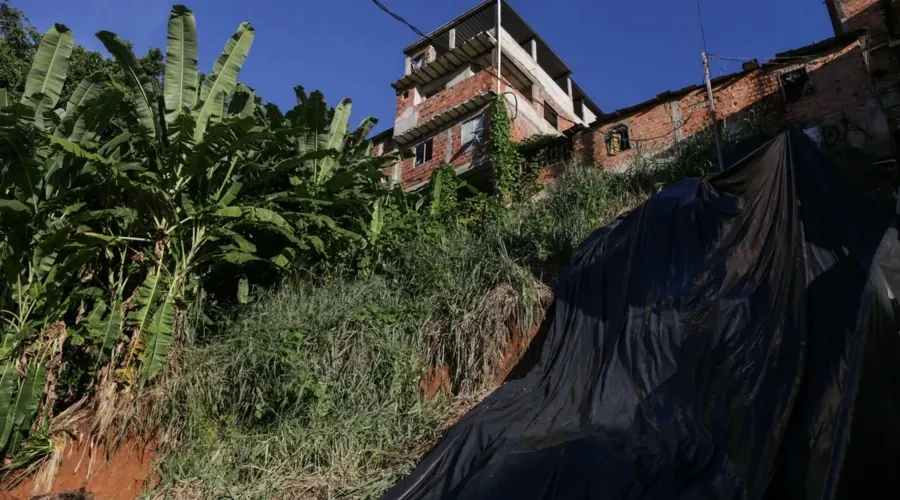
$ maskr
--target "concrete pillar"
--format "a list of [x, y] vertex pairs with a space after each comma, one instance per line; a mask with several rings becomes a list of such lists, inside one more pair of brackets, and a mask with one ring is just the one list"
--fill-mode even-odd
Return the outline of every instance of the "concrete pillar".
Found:
[[573, 85], [572, 80], [569, 76], [566, 80], [567, 82], [567, 92], [570, 100], [573, 99]]
[[450, 50], [454, 49], [456, 46], [456, 28], [452, 28], [449, 32], [449, 40], [448, 45]]
[[405, 66], [404, 75], [409, 75], [411, 72], [411, 59], [410, 57], [406, 57], [405, 62]]
[[682, 140], [683, 136], [683, 125], [684, 125], [679, 101], [678, 100], [669, 103], [670, 116], [674, 133], [674, 139], [676, 142]]
[[402, 183], [402, 171], [401, 167], [402, 163], [401, 161], [396, 161], [393, 166], [392, 171], [391, 179], [392, 185], [395, 184]]
[[536, 39], [531, 39], [530, 44], [530, 51], [532, 58], [536, 63], [537, 61], [537, 43]]
[[452, 161], [454, 148], [453, 147], [453, 132], [455, 129], [455, 127], [450, 127], [446, 132], [445, 155], [444, 162], [448, 164]]

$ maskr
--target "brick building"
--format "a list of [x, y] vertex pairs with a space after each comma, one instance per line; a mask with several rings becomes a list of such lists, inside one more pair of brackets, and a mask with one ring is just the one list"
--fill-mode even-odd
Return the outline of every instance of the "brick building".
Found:
[[[836, 36], [830, 39], [778, 54], [770, 62], [744, 61], [742, 71], [715, 78], [712, 82], [718, 125], [724, 134], [762, 130], [773, 133], [790, 126], [800, 126], [826, 150], [835, 153], [859, 153], [852, 162], [888, 163], [896, 157], [895, 139], [900, 118], [900, 0], [825, 0]], [[391, 168], [390, 176], [409, 190], [426, 184], [437, 165], [450, 164], [471, 184], [485, 186], [490, 178], [485, 111], [497, 90], [497, 1], [488, 0], [406, 48], [405, 76], [392, 83], [398, 94], [394, 127], [374, 137], [376, 154], [407, 148], [416, 154]], [[512, 139], [517, 142], [536, 135], [567, 135], [576, 160], [608, 169], [625, 169], [639, 156], [653, 156], [712, 126], [707, 89], [702, 83], [662, 94], [639, 104], [604, 114], [571, 78], [571, 70], [504, 0], [501, 13], [502, 82], [500, 86], [512, 121]]]
[[825, 0], [836, 36], [862, 31], [861, 43], [866, 55], [868, 65], [875, 89], [889, 117], [895, 119], [900, 118], [900, 0]]
[[[896, 90], [900, 75], [893, 39], [893, 14], [888, 2], [877, 0], [827, 0], [835, 31], [835, 37], [801, 48], [778, 54], [769, 62], [745, 61], [742, 71], [714, 79], [712, 83], [719, 126], [724, 133], [741, 133], [754, 126], [771, 133], [789, 126], [800, 126], [825, 149], [840, 152], [851, 150], [863, 152], [872, 162], [893, 159], [895, 122], [900, 108], [900, 95]], [[610, 169], [625, 169], [638, 156], [652, 155], [671, 147], [691, 136], [712, 126], [706, 85], [700, 84], [663, 93], [647, 101], [599, 117], [588, 129], [577, 134], [573, 139], [576, 155], [584, 162]]]
[[398, 93], [394, 127], [373, 138], [376, 155], [409, 148], [415, 155], [395, 165], [388, 174], [407, 189], [414, 189], [427, 183], [437, 165], [453, 164], [459, 175], [475, 185], [486, 185], [490, 177], [489, 158], [487, 154], [488, 128], [485, 112], [497, 92], [498, 39], [500, 48], [500, 93], [504, 96], [512, 123], [511, 138], [517, 142], [536, 135], [561, 135], [576, 125], [589, 126], [602, 112], [572, 78], [572, 71], [550, 47], [505, 0], [501, 2], [499, 37], [497, 22], [497, 1], [487, 0], [404, 49], [405, 65], [403, 76], [391, 84]]

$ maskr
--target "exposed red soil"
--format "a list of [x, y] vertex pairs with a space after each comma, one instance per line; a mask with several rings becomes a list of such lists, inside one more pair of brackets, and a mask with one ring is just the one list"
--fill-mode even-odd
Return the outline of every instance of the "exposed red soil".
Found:
[[[517, 328], [513, 326], [507, 326], [510, 334], [506, 347], [496, 366], [493, 377], [495, 385], [501, 386], [516, 366], [539, 332], [542, 323], [538, 322], [530, 327], [524, 334]], [[430, 399], [440, 394], [451, 395], [451, 388], [450, 369], [446, 363], [440, 366], [429, 368], [419, 384], [425, 398]]]
[[[105, 452], [101, 449], [90, 450], [89, 446], [82, 442], [76, 442], [67, 447], [63, 455], [63, 459], [50, 493], [62, 493], [83, 491], [88, 497], [97, 500], [129, 500], [135, 498], [142, 490], [145, 483], [153, 477], [152, 462], [155, 456], [156, 442], [146, 444], [138, 440], [131, 440], [126, 442], [106, 459]], [[33, 482], [30, 477], [9, 492], [4, 487], [0, 492], [0, 499], [31, 499]], [[96, 453], [94, 467], [91, 476], [87, 477], [88, 466], [91, 452]]]
[[450, 381], [449, 366], [446, 364], [440, 365], [442, 366], [429, 368], [426, 374], [419, 383], [420, 387], [425, 397], [430, 399], [441, 393], [446, 394], [450, 394]]
[[[100, 500], [129, 500], [137, 497], [149, 480], [152, 486], [154, 479], [153, 460], [155, 456], [156, 442], [147, 444], [139, 440], [129, 440], [107, 458], [103, 450], [91, 450], [84, 442], [76, 442], [68, 446], [63, 455], [63, 459], [50, 493], [54, 494], [83, 492], [89, 498]], [[509, 327], [510, 336], [503, 354], [497, 362], [494, 377], [496, 385], [501, 385], [513, 370], [540, 331], [541, 323], [535, 323], [524, 334], [516, 327]], [[451, 391], [450, 366], [445, 365], [430, 368], [419, 383], [425, 398], [432, 398], [440, 394], [449, 395]], [[0, 484], [0, 500], [22, 500], [36, 498], [55, 498], [51, 496], [32, 496], [33, 480], [28, 478], [10, 491]], [[94, 467], [91, 476], [87, 478], [88, 466], [92, 452], [96, 454]]]
[[534, 324], [523, 334], [518, 328], [512, 327], [508, 328], [511, 334], [504, 353], [498, 365], [494, 375], [496, 384], [500, 385], [504, 383], [509, 375], [516, 366], [538, 333], [542, 323], [540, 322]]

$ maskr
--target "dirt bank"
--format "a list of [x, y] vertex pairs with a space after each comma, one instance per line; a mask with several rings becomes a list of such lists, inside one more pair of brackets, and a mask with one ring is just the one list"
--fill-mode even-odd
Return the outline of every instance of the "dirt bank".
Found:
[[[153, 474], [153, 460], [155, 456], [155, 443], [146, 444], [141, 441], [133, 440], [126, 442], [106, 460], [104, 450], [91, 450], [87, 444], [82, 442], [73, 443], [64, 451], [62, 462], [50, 493], [84, 492], [86, 497], [98, 500], [129, 500], [135, 498]], [[12, 490], [7, 490], [5, 486], [0, 493], [0, 499], [16, 499], [45, 498], [32, 496], [33, 482], [30, 477]], [[87, 476], [92, 451], [94, 455], [94, 466], [90, 477]], [[50, 496], [49, 498], [73, 498], [62, 496]]]

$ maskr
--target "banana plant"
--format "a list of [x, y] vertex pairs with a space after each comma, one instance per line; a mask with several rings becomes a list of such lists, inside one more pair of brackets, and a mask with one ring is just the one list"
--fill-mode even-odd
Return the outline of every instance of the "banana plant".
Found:
[[[137, 131], [126, 141], [131, 150], [121, 158], [107, 158], [109, 163], [125, 165], [126, 191], [130, 200], [148, 200], [140, 209], [141, 219], [123, 232], [137, 231], [151, 236], [152, 243], [140, 249], [149, 265], [136, 292], [136, 307], [125, 315], [101, 302], [95, 306], [107, 311], [97, 315], [96, 325], [101, 328], [121, 320], [127, 329], [133, 330], [134, 342], [119, 372], [126, 380], [134, 380], [140, 362], [144, 376], [151, 379], [159, 373], [171, 344], [177, 312], [204, 273], [204, 266], [216, 261], [213, 242], [223, 232], [260, 214], [249, 209], [238, 214], [216, 215], [217, 211], [232, 208], [230, 203], [239, 201], [241, 169], [254, 141], [264, 131], [255, 128], [248, 114], [246, 102], [253, 99], [249, 88], [238, 86], [237, 77], [255, 38], [255, 31], [249, 23], [242, 23], [228, 41], [209, 74], [201, 83], [198, 65], [198, 43], [194, 14], [184, 6], [174, 5], [168, 21], [166, 61], [162, 95], [157, 95], [151, 81], [126, 43], [113, 33], [103, 30], [96, 35], [119, 64], [136, 97]], [[252, 253], [244, 252], [240, 258], [226, 251], [221, 257], [225, 259], [249, 261]], [[285, 230], [275, 222], [268, 225], [276, 231]], [[114, 303], [125, 297], [114, 297]]]
[[33, 120], [35, 125], [38, 129], [45, 130], [49, 129], [59, 117], [53, 112], [58, 101], [67, 74], [69, 58], [73, 49], [73, 39], [71, 31], [65, 26], [61, 24], [55, 24], [42, 38], [26, 80], [25, 88], [21, 100], [21, 104], [28, 106], [34, 111]]
[[[401, 153], [376, 157], [371, 155], [371, 143], [366, 138], [377, 123], [375, 118], [365, 118], [353, 132], [348, 126], [352, 105], [350, 99], [344, 99], [333, 108], [329, 107], [322, 93], [315, 91], [308, 94], [302, 86], [296, 86], [296, 106], [283, 115], [273, 105], [257, 106], [255, 117], [272, 130], [276, 139], [270, 149], [272, 154], [285, 158], [273, 176], [277, 185], [265, 185], [269, 199], [282, 205], [289, 219], [303, 232], [316, 234], [323, 243], [324, 253], [344, 259], [364, 251], [370, 244], [371, 227], [379, 227], [380, 209], [377, 201], [391, 191], [385, 181], [385, 171], [402, 158]], [[248, 189], [259, 189], [257, 184], [249, 184]], [[359, 262], [366, 262], [363, 256]]]
[[[124, 72], [129, 89], [121, 88], [104, 73], [91, 74], [80, 83], [66, 102], [59, 101], [72, 47], [72, 33], [57, 24], [42, 39], [21, 101], [12, 104], [0, 89], [0, 414], [0, 460], [15, 453], [35, 422], [44, 421], [53, 408], [52, 397], [42, 404], [44, 386], [50, 388], [63, 366], [58, 360], [63, 344], [93, 357], [91, 372], [116, 373], [124, 386], [158, 377], [176, 336], [178, 320], [188, 304], [231, 293], [237, 302], [247, 302], [250, 278], [259, 270], [281, 275], [294, 266], [327, 266], [350, 262], [366, 268], [374, 250], [390, 241], [394, 203], [402, 192], [385, 184], [383, 172], [401, 156], [373, 157], [367, 137], [377, 122], [367, 118], [354, 130], [349, 129], [350, 99], [330, 108], [321, 93], [296, 88], [297, 106], [284, 115], [273, 104], [257, 105], [255, 92], [236, 80], [256, 34], [250, 24], [241, 24], [204, 80], [199, 75], [196, 25], [192, 11], [176, 4], [169, 17], [164, 83], [160, 92], [140, 66], [127, 44], [110, 31], [97, 34]], [[125, 109], [135, 120], [124, 127], [112, 123], [112, 117]]]
[[[183, 128], [177, 126], [180, 117], [187, 116], [194, 122], [192, 137], [194, 143], [201, 143], [209, 124], [221, 122], [226, 115], [226, 103], [235, 91], [240, 70], [255, 39], [255, 30], [249, 23], [243, 22], [227, 42], [223, 51], [217, 59], [210, 73], [201, 84], [198, 66], [198, 49], [196, 23], [193, 12], [182, 5], [175, 5], [171, 11], [168, 24], [167, 39], [166, 64], [162, 97], [156, 94], [150, 79], [127, 44], [114, 33], [100, 30], [96, 35], [121, 66], [126, 80], [136, 93], [136, 103], [139, 128], [142, 133], [151, 135], [161, 143], [171, 140], [186, 140], [181, 136]], [[171, 138], [167, 132], [170, 127], [175, 138]]]
[[116, 89], [108, 87], [108, 79], [101, 73], [91, 75], [79, 84], [63, 107], [57, 107], [66, 76], [73, 44], [71, 31], [58, 23], [43, 36], [27, 77], [23, 95], [19, 103], [11, 103], [1, 91], [0, 106], [0, 174], [0, 268], [3, 278], [0, 282], [0, 457], [14, 455], [29, 431], [41, 400], [48, 371], [59, 368], [47, 363], [48, 348], [53, 344], [58, 351], [65, 336], [65, 317], [84, 299], [102, 292], [90, 285], [85, 273], [102, 253], [105, 242], [91, 236], [97, 217], [84, 201], [102, 180], [97, 176], [93, 156], [77, 144], [91, 142], [105, 129], [121, 98]]

